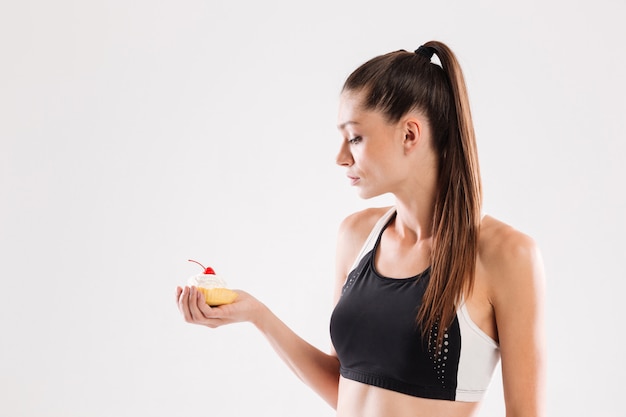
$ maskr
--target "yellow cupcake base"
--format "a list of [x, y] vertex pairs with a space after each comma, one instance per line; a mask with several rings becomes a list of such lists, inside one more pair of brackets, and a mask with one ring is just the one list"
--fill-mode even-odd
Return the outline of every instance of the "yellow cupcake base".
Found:
[[233, 303], [237, 297], [237, 293], [229, 289], [225, 288], [212, 288], [210, 289], [198, 287], [197, 289], [202, 292], [205, 298], [206, 304], [212, 306], [216, 306]]

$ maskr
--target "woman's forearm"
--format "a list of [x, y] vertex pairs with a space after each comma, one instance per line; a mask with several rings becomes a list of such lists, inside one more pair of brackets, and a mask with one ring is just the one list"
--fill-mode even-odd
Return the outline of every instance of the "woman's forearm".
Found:
[[336, 357], [323, 352], [310, 344], [296, 334], [272, 312], [267, 307], [263, 306], [253, 323], [263, 334], [280, 357], [298, 377], [324, 399], [331, 407], [336, 408], [338, 391], [339, 375], [339, 363]]

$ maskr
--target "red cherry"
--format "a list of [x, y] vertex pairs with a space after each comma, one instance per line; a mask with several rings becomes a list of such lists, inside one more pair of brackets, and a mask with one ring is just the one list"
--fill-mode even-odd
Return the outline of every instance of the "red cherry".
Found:
[[204, 270], [204, 272], [202, 273], [207, 274], [216, 275], [215, 271], [210, 267], [205, 267], [200, 263], [194, 260], [189, 259], [188, 261], [193, 262], [201, 266]]

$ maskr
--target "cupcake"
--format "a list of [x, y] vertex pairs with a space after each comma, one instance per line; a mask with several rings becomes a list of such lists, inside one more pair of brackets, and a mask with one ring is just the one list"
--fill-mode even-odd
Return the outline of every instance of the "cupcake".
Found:
[[210, 267], [205, 267], [197, 261], [191, 260], [188, 261], [196, 263], [204, 269], [204, 273], [193, 276], [188, 279], [188, 286], [194, 286], [204, 295], [206, 303], [211, 306], [218, 306], [234, 302], [237, 297], [237, 293], [227, 288], [227, 285], [224, 279], [216, 275], [215, 271]]

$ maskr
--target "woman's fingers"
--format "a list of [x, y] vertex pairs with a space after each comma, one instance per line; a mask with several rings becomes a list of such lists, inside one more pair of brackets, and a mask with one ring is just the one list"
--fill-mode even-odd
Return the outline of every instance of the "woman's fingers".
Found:
[[179, 285], [176, 289], [176, 302], [178, 306], [179, 304], [181, 295], [183, 291], [183, 290]]
[[180, 292], [178, 300], [178, 306], [180, 311], [183, 315], [186, 322], [192, 322], [192, 317], [191, 313], [189, 309], [189, 299], [191, 291], [191, 288], [186, 286]]
[[206, 304], [203, 294], [194, 286], [184, 288], [179, 299], [179, 308], [183, 314], [185, 320], [189, 323], [206, 325], [213, 328], [217, 327], [221, 324], [218, 318], [216, 321], [214, 309]]
[[197, 289], [196, 287], [192, 286], [191, 288], [188, 305], [189, 305], [189, 310], [194, 323], [202, 323], [204, 316], [201, 311], [199, 306], [199, 302], [202, 295]]

